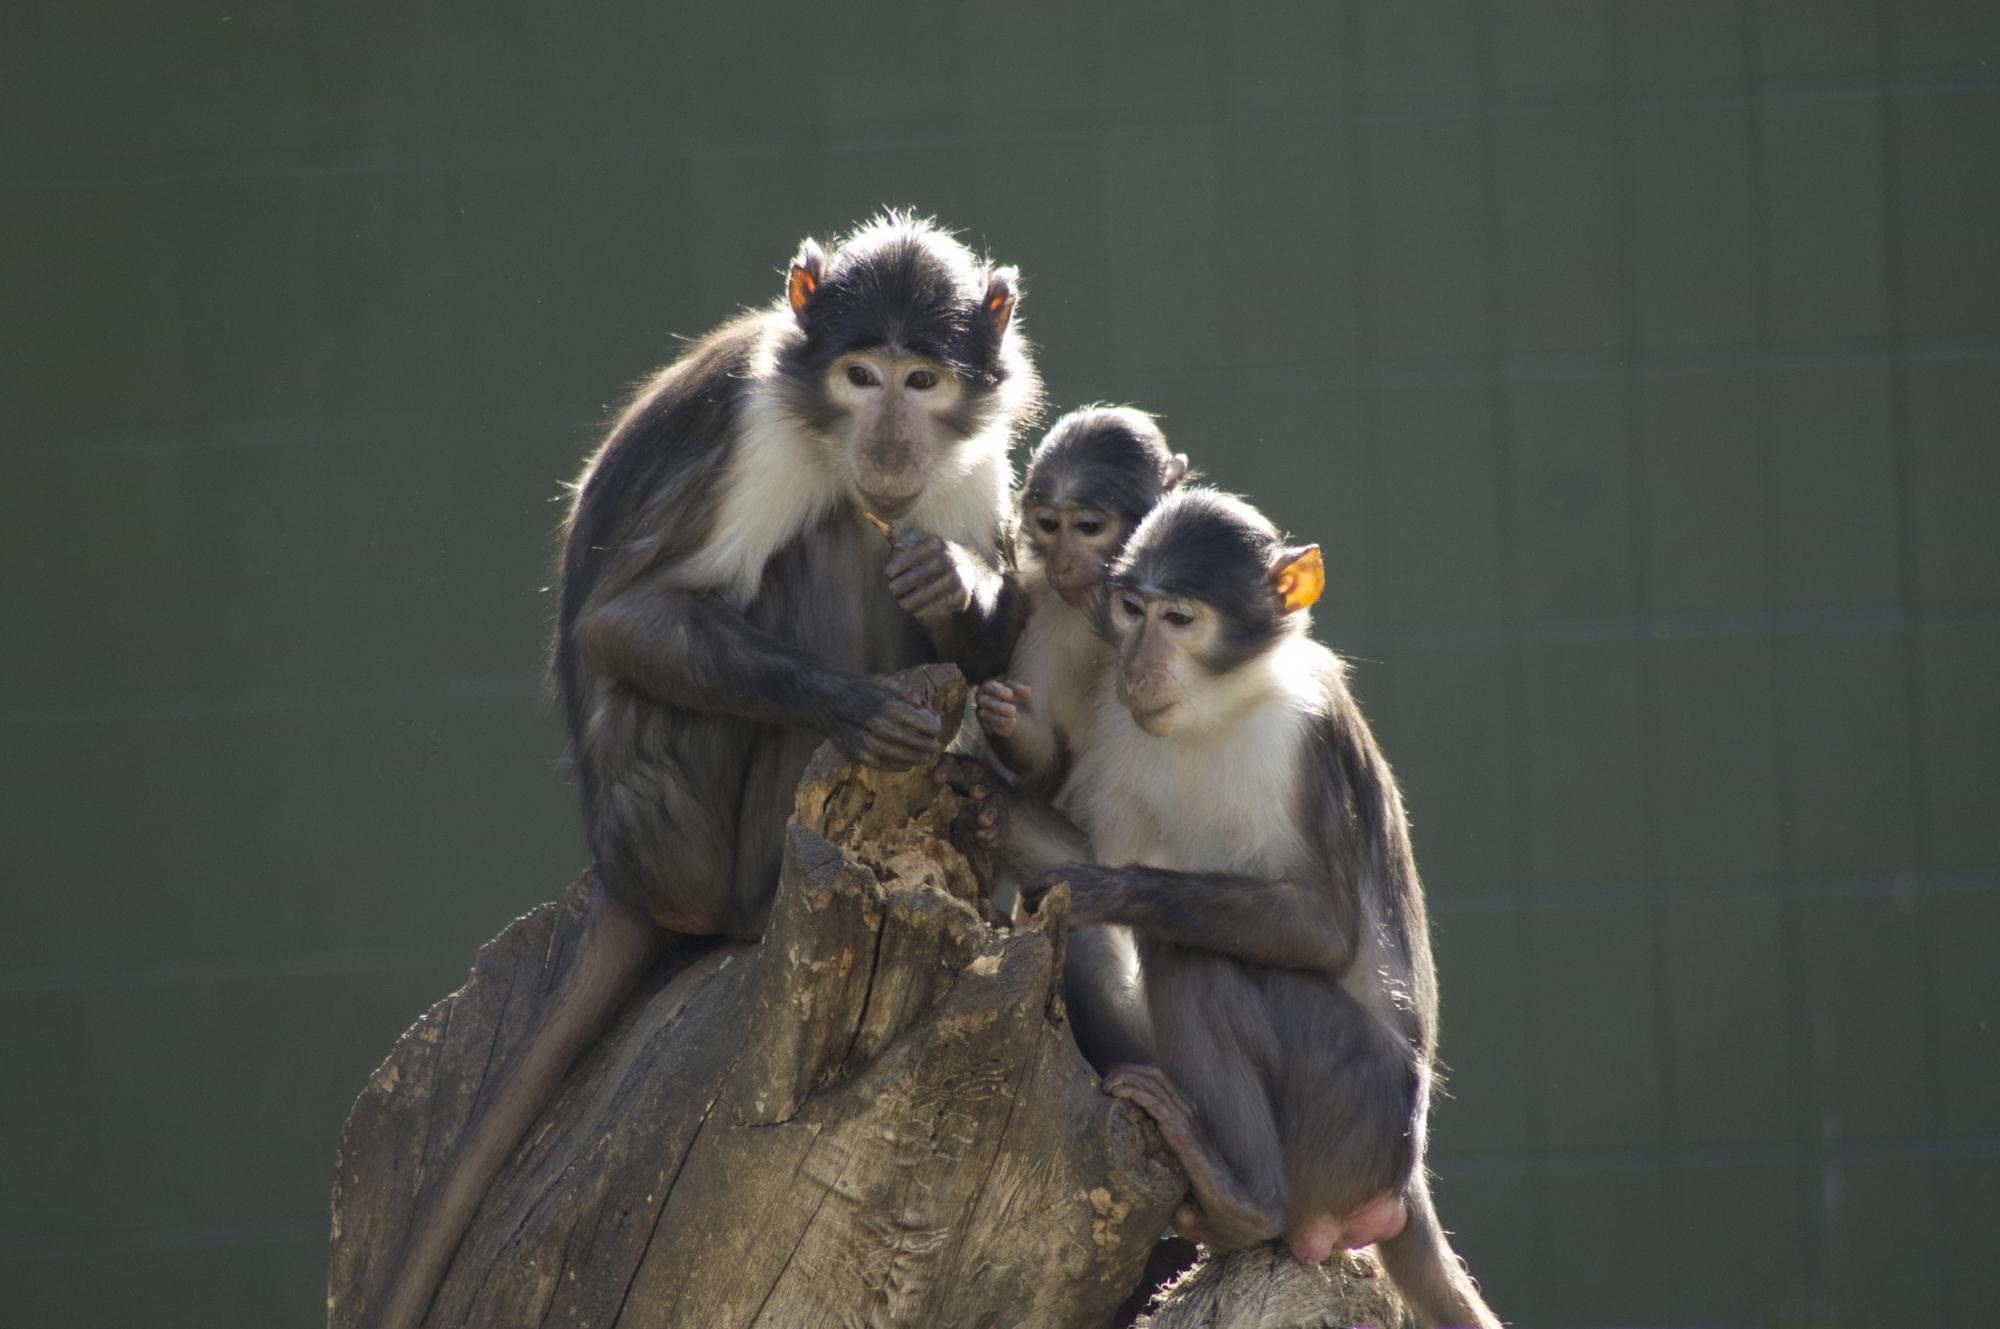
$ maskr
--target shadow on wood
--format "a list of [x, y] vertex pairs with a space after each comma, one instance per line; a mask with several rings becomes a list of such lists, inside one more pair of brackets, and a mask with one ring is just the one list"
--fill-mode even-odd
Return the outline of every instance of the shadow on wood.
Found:
[[[486, 1196], [425, 1321], [428, 1326], [748, 1327], [753, 1325], [1092, 1326], [1104, 1324], [1134, 1284], [1185, 1183], [1133, 1108], [1103, 1096], [1066, 1029], [1058, 992], [1066, 900], [1018, 929], [991, 919], [980, 898], [980, 867], [952, 843], [964, 800], [924, 772], [885, 774], [847, 764], [823, 747], [801, 783], [782, 879], [763, 942], [751, 947], [685, 942], [579, 1062]], [[403, 1037], [356, 1102], [342, 1134], [333, 1195], [328, 1325], [350, 1329], [385, 1277], [427, 1172], [446, 1157], [486, 1078], [521, 1036], [576, 939], [589, 881], [528, 914], [483, 948], [465, 986], [430, 1010]], [[954, 670], [932, 668], [921, 680], [950, 716], [962, 710], [964, 689]]]

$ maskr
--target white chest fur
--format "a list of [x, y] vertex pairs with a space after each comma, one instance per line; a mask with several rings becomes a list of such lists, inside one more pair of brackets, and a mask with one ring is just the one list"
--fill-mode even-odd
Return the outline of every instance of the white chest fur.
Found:
[[1029, 711], [1046, 725], [1065, 734], [1073, 747], [1082, 744], [1090, 721], [1096, 687], [1111, 657], [1110, 649], [1096, 633], [1089, 612], [1071, 608], [1041, 579], [1030, 583], [1030, 612], [1016, 651], [1014, 677], [1035, 689]]
[[[852, 503], [851, 490], [830, 448], [809, 436], [773, 392], [755, 391], [745, 400], [733, 456], [720, 483], [711, 538], [680, 578], [688, 586], [715, 590], [742, 606], [754, 599], [766, 565], [775, 554], [841, 504]], [[940, 458], [925, 495], [898, 527], [929, 531], [995, 560], [999, 520], [1012, 486], [1004, 426], [964, 441]]]
[[1095, 858], [1107, 864], [1134, 862], [1182, 870], [1230, 871], [1268, 877], [1290, 877], [1312, 852], [1300, 829], [1299, 784], [1302, 754], [1317, 700], [1309, 686], [1297, 686], [1291, 679], [1312, 680], [1313, 672], [1287, 663], [1282, 647], [1269, 660], [1248, 667], [1271, 669], [1270, 685], [1229, 722], [1200, 734], [1149, 735], [1139, 728], [1115, 696], [1115, 678], [1107, 671], [1095, 693], [1087, 739], [1072, 783], [1076, 813], [1091, 836]]

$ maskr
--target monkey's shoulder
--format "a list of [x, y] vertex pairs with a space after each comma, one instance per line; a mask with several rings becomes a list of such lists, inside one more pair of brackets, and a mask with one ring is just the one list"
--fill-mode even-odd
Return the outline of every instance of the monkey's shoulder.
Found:
[[783, 333], [768, 310], [743, 314], [690, 344], [681, 355], [640, 384], [608, 435], [590, 469], [597, 470], [608, 455], [635, 450], [701, 454], [718, 450], [730, 440], [737, 410], [770, 358], [772, 345]]
[[743, 448], [747, 417], [755, 411], [760, 371], [782, 331], [769, 311], [744, 314], [692, 344], [681, 356], [642, 386], [587, 465], [577, 485], [565, 542], [564, 582], [570, 598], [613, 591], [647, 569], [684, 561], [709, 542], [727, 494], [732, 457]]

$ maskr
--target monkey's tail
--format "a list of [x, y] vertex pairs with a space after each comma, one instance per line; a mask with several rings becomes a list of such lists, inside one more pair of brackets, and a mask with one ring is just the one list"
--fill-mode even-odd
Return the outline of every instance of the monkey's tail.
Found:
[[1405, 1197], [1408, 1215], [1404, 1230], [1396, 1237], [1377, 1246], [1377, 1254], [1422, 1329], [1503, 1329], [1502, 1322], [1483, 1300], [1463, 1261], [1452, 1251], [1437, 1216], [1420, 1163]]
[[595, 1039], [642, 979], [658, 946], [659, 930], [651, 921], [609, 898], [600, 880], [589, 901], [577, 950], [569, 967], [497, 1075], [481, 1095], [434, 1185], [427, 1188], [413, 1215], [398, 1263], [368, 1325], [375, 1329], [418, 1329], [474, 1214], [496, 1175], [547, 1103], [572, 1063]]

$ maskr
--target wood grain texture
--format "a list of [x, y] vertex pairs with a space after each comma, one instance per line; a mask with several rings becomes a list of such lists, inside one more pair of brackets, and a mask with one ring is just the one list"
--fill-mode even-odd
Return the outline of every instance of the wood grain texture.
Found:
[[[823, 748], [804, 778], [766, 937], [754, 947], [683, 942], [574, 1069], [488, 1193], [424, 1323], [432, 1328], [539, 1326], [732, 1329], [754, 1326], [1102, 1326], [1133, 1286], [1185, 1183], [1136, 1111], [1102, 1094], [1068, 1033], [1058, 989], [1067, 906], [1060, 900], [1025, 926], [1007, 927], [983, 904], [984, 866], [953, 843], [966, 800], [928, 774], [863, 771]], [[486, 1078], [520, 1036], [575, 942], [590, 882], [586, 876], [560, 901], [531, 911], [481, 950], [466, 985], [431, 1009], [405, 1034], [358, 1099], [342, 1133], [333, 1195], [329, 1329], [353, 1329], [400, 1243], [426, 1172], [446, 1156]], [[928, 669], [919, 680], [951, 719], [964, 705], [956, 671]]]

